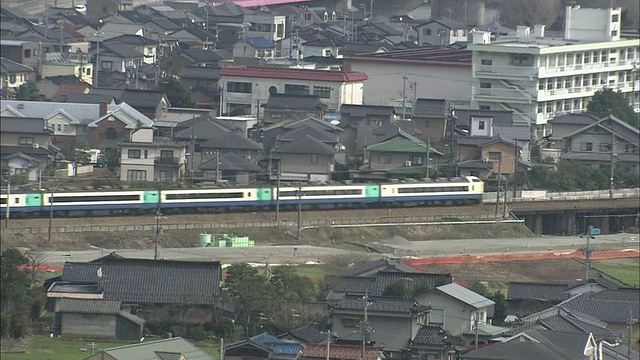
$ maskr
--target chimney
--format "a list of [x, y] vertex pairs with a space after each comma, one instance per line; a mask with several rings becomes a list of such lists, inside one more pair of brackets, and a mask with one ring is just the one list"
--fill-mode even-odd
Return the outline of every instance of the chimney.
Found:
[[535, 26], [534, 24], [534, 36], [539, 39], [540, 39], [544, 38], [545, 34], [545, 25], [540, 24], [536, 24]]
[[517, 34], [516, 32], [519, 41], [527, 41], [530, 35], [530, 27], [524, 26], [517, 26]]
[[106, 115], [107, 113], [108, 106], [107, 102], [103, 101], [102, 100], [99, 104], [99, 116], [100, 118]]

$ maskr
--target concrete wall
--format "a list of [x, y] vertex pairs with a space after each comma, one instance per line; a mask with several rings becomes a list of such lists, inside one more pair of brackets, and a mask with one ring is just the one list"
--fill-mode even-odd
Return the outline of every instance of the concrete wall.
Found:
[[66, 337], [81, 336], [87, 338], [111, 338], [115, 337], [116, 331], [116, 315], [94, 314], [63, 313], [61, 317], [61, 336]]
[[[410, 342], [418, 331], [419, 326], [417, 325], [416, 316], [410, 317], [405, 314], [393, 313], [394, 314], [374, 313], [369, 312], [368, 316], [369, 326], [376, 330], [369, 335], [369, 340], [374, 342], [379, 345], [384, 343], [384, 351], [398, 351], [403, 348], [408, 348]], [[351, 325], [358, 324], [363, 317], [363, 314], [335, 310], [333, 317], [333, 330], [346, 340], [355, 340], [362, 339], [358, 328]]]
[[[373, 151], [369, 153], [369, 164], [372, 170], [382, 171], [386, 171], [397, 168], [404, 167], [406, 162], [411, 160], [411, 156], [422, 156], [422, 164], [411, 164], [414, 166], [425, 166], [425, 162], [426, 148], [424, 153], [390, 153]], [[387, 164], [381, 161], [384, 156], [390, 156], [390, 163]]]
[[0, 137], [0, 144], [3, 146], [16, 146], [20, 145], [20, 138], [25, 137], [33, 138], [33, 143], [41, 146], [46, 148], [49, 145], [50, 135], [40, 134], [33, 135], [35, 134], [19, 133], [11, 133], [3, 132]]
[[283, 176], [288, 173], [297, 174], [311, 174], [326, 175], [328, 180], [329, 175], [333, 170], [333, 156], [321, 155], [317, 155], [317, 161], [315, 164], [311, 163], [311, 159], [312, 155], [308, 154], [282, 154], [282, 172]]

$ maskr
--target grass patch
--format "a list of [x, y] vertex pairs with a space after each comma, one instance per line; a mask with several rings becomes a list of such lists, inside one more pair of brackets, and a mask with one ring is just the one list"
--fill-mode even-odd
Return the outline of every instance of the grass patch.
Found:
[[615, 262], [607, 260], [592, 261], [594, 267], [598, 271], [607, 275], [632, 287], [636, 288], [640, 287], [640, 259], [637, 258], [633, 259], [625, 259], [629, 261], [619, 262]]
[[[83, 360], [91, 355], [93, 341], [89, 340], [81, 340], [60, 338], [38, 337], [29, 337], [18, 342], [8, 339], [3, 339], [2, 344], [2, 360], [24, 360], [28, 359], [51, 360]], [[104, 349], [130, 344], [130, 342], [121, 342], [95, 341], [95, 353]], [[23, 353], [9, 353], [14, 351], [26, 351]]]

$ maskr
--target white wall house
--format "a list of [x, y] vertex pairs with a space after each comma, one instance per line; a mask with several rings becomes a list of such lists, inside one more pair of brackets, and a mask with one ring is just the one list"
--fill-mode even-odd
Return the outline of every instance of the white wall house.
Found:
[[559, 37], [546, 36], [544, 25], [535, 25], [533, 31], [529, 27], [519, 26], [516, 33], [484, 44], [475, 37], [469, 48], [473, 53], [472, 107], [484, 110], [514, 110], [514, 123], [536, 125], [539, 134], [548, 134], [547, 120], [565, 113], [585, 111], [591, 98], [599, 89], [608, 88], [624, 93], [630, 100], [635, 92], [635, 107], [638, 108], [638, 92], [640, 88], [636, 75], [640, 52], [638, 39], [621, 39], [619, 31], [621, 20], [621, 9], [584, 9], [570, 6], [567, 10], [566, 30], [564, 36]]
[[337, 112], [342, 104], [363, 104], [363, 89], [364, 83], [368, 78], [366, 74], [361, 72], [349, 72], [285, 68], [237, 66], [220, 69], [220, 82], [223, 86], [222, 103], [223, 113], [234, 115], [252, 115], [257, 114], [260, 105], [266, 104], [270, 94], [274, 93], [287, 94], [318, 95], [323, 104], [327, 105], [327, 112]]

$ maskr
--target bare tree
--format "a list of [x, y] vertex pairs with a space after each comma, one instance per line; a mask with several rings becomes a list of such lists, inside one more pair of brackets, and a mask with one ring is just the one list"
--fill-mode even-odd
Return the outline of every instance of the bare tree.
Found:
[[562, 0], [506, 0], [502, 2], [500, 19], [504, 22], [506, 26], [513, 27], [520, 25], [531, 26], [541, 24], [549, 26], [555, 23], [560, 13], [562, 5]]
[[45, 255], [42, 253], [29, 250], [24, 253], [24, 255], [28, 260], [28, 270], [29, 268], [32, 284], [38, 284], [43, 279], [39, 276], [42, 270], [40, 266], [44, 264], [45, 259]]

